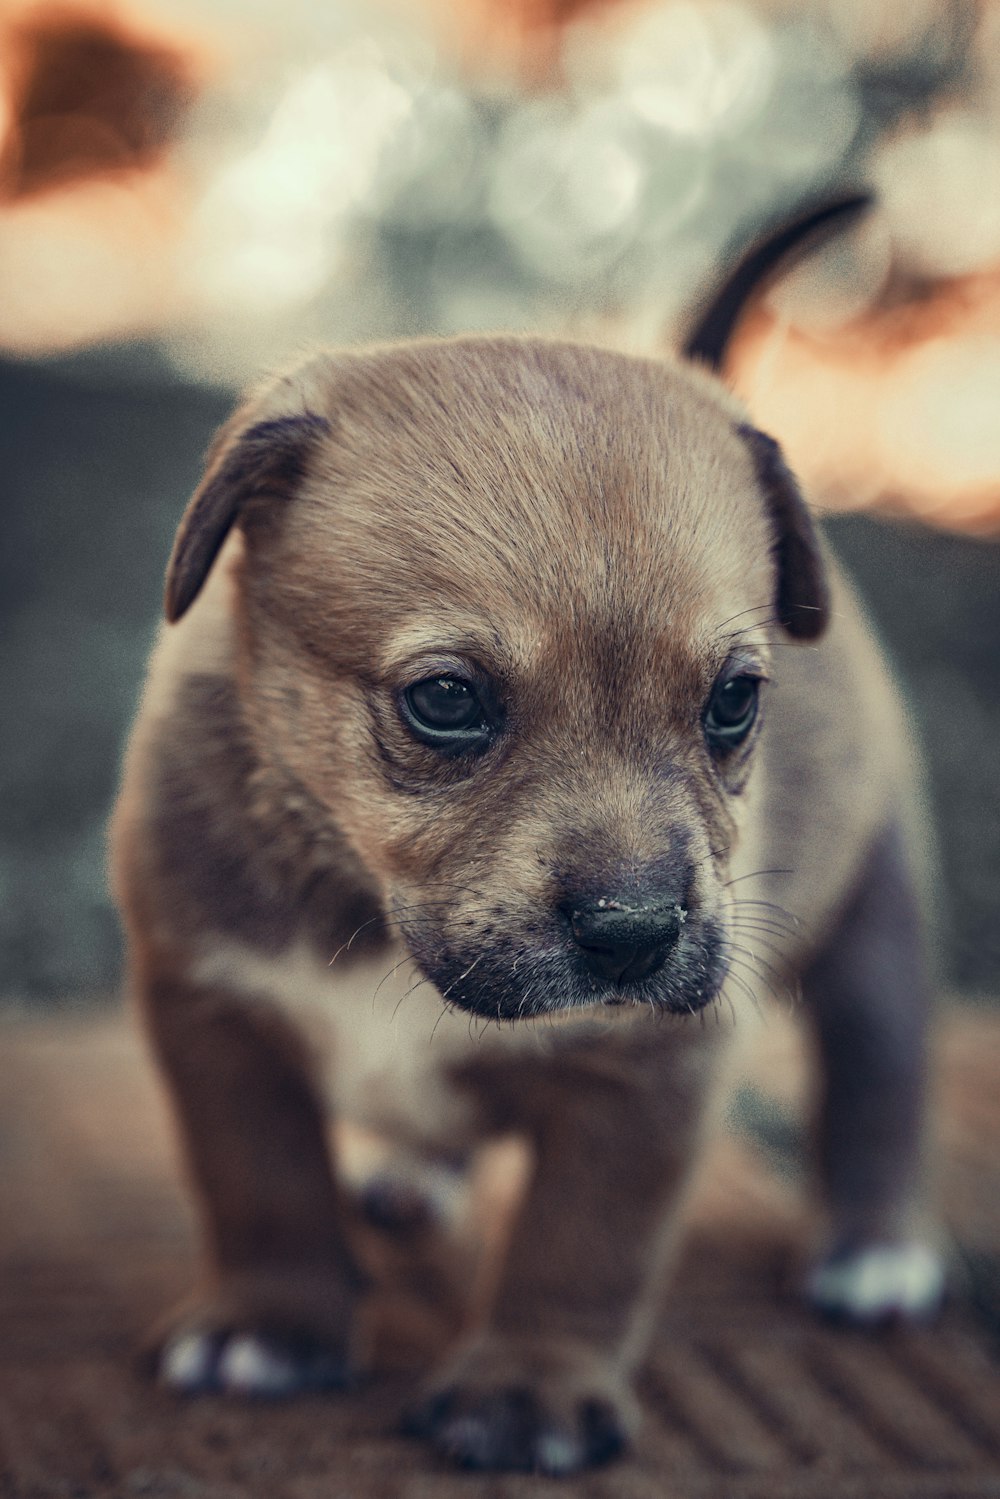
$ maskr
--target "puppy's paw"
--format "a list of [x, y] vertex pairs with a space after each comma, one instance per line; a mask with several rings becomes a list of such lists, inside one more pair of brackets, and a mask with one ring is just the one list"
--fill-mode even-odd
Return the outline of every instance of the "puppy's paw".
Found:
[[815, 1308], [828, 1317], [862, 1326], [875, 1326], [894, 1321], [921, 1321], [932, 1317], [940, 1307], [945, 1291], [945, 1274], [941, 1258], [924, 1243], [911, 1242], [899, 1244], [868, 1245], [831, 1254], [816, 1267], [807, 1281], [806, 1294]]
[[269, 1330], [188, 1328], [177, 1331], [166, 1339], [155, 1362], [157, 1379], [167, 1388], [184, 1395], [223, 1393], [249, 1398], [279, 1399], [298, 1394], [343, 1388], [353, 1381], [349, 1361], [315, 1340], [300, 1334], [279, 1334]]
[[352, 1290], [330, 1276], [306, 1272], [299, 1274], [240, 1276], [219, 1284], [211, 1294], [194, 1298], [173, 1314], [150, 1338], [144, 1359], [147, 1370], [165, 1387], [181, 1394], [227, 1393], [246, 1397], [281, 1398], [300, 1393], [340, 1388], [352, 1383], [358, 1364], [358, 1323]]
[[479, 1470], [512, 1470], [561, 1477], [610, 1461], [626, 1446], [637, 1424], [637, 1407], [628, 1386], [599, 1356], [580, 1344], [505, 1339], [493, 1334], [463, 1351], [427, 1384], [423, 1396], [406, 1416], [405, 1428], [409, 1434], [429, 1438], [443, 1455], [463, 1468]]

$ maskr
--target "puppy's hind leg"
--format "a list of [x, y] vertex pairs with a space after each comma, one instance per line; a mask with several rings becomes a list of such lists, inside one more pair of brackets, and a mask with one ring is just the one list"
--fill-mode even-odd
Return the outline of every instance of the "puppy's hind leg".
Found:
[[831, 1238], [827, 1254], [810, 1277], [808, 1292], [816, 1307], [830, 1315], [862, 1323], [928, 1315], [938, 1307], [944, 1286], [940, 1258], [920, 1236], [918, 1221], [923, 1183], [930, 985], [922, 916], [903, 831], [892, 823], [874, 841], [854, 891], [824, 947], [803, 978], [803, 995], [817, 1036], [824, 1081], [819, 1123], [820, 1164], [831, 1216]]
[[145, 1018], [172, 1098], [186, 1162], [200, 1209], [206, 1256], [204, 1285], [155, 1342], [156, 1371], [164, 1383], [186, 1394], [222, 1389], [248, 1395], [280, 1396], [302, 1389], [342, 1385], [352, 1374], [354, 1307], [361, 1280], [343, 1235], [341, 1207], [328, 1153], [324, 1113], [312, 1087], [303, 1045], [288, 1024], [256, 1002], [220, 987], [195, 985], [173, 976], [155, 977], [145, 986]]

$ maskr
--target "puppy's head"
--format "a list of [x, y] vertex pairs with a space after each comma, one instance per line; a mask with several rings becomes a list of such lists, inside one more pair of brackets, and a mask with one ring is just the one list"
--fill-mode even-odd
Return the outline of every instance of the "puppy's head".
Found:
[[821, 557], [810, 519], [778, 452], [705, 377], [678, 366], [545, 341], [468, 339], [321, 358], [275, 388], [224, 433], [180, 531], [168, 581], [167, 612], [174, 619], [191, 603], [228, 528], [237, 521], [246, 536], [239, 595], [240, 688], [261, 752], [305, 786], [380, 881], [388, 911], [421, 969], [451, 1003], [492, 1018], [514, 1018], [583, 1005], [637, 1003], [687, 1012], [709, 1003], [725, 978], [727, 872], [764, 723], [772, 635], [817, 636], [828, 608]]

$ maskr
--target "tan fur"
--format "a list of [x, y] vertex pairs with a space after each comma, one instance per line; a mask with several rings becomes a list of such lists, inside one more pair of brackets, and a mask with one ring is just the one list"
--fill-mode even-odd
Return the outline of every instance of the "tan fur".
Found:
[[[533, 1141], [535, 1168], [488, 1325], [431, 1384], [420, 1422], [448, 1450], [474, 1465], [566, 1471], [608, 1455], [632, 1425], [628, 1378], [643, 1350], [652, 1289], [660, 1284], [729, 1021], [775, 981], [795, 983], [833, 932], [875, 839], [909, 801], [912, 769], [893, 691], [850, 591], [832, 567], [832, 624], [814, 643], [793, 643], [773, 614], [779, 584], [807, 610], [816, 580], [787, 576], [786, 539], [805, 572], [823, 569], [795, 493], [769, 494], [734, 402], [700, 371], [584, 347], [525, 339], [467, 339], [318, 357], [258, 397], [227, 426], [179, 539], [167, 594], [172, 623], [156, 649], [114, 830], [117, 883], [131, 936], [134, 983], [168, 1080], [205, 1221], [211, 1277], [195, 1326], [276, 1333], [350, 1357], [357, 1273], [338, 1227], [337, 1198], [320, 1140], [334, 1104], [410, 1146], [464, 1158], [488, 1135], [519, 1130]], [[560, 891], [595, 881], [670, 877], [682, 853], [691, 869], [679, 954], [694, 954], [660, 993], [561, 991], [567, 942], [551, 916]], [[472, 663], [500, 686], [508, 708], [505, 732], [477, 761], [444, 758], [413, 739], [396, 706], [404, 686]], [[708, 756], [700, 720], [713, 682], [735, 650], [769, 676], [757, 748], [722, 766]], [[698, 988], [698, 943], [714, 921], [736, 945], [720, 998]], [[722, 1005], [726, 1024], [699, 1025], [685, 998]], [[511, 1388], [532, 1391], [532, 1419], [510, 1416]], [[234, 522], [205, 589], [201, 577]]]

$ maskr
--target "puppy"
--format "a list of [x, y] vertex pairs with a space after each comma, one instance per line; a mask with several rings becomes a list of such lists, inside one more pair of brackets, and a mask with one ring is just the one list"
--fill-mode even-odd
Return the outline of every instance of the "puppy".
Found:
[[[350, 1249], [328, 1127], [332, 1108], [376, 1131], [410, 1160], [464, 1162], [491, 1135], [515, 1132], [530, 1141], [532, 1168], [488, 1314], [425, 1384], [412, 1420], [445, 1453], [467, 1466], [567, 1474], [616, 1454], [636, 1425], [632, 1388], [732, 1026], [704, 1016], [746, 1010], [766, 987], [800, 985], [826, 1073], [817, 1134], [831, 1232], [810, 1289], [821, 1308], [861, 1320], [927, 1313], [941, 1293], [940, 1264], [918, 1235], [927, 1004], [913, 757], [898, 697], [852, 593], [827, 554], [781, 453], [703, 368], [538, 338], [468, 337], [317, 356], [249, 401], [222, 430], [180, 529], [167, 577], [166, 616], [130, 749], [114, 831], [114, 875], [130, 937], [132, 984], [173, 1104], [204, 1233], [205, 1283], [163, 1341], [159, 1374], [172, 1387], [271, 1393], [337, 1385], [364, 1361], [357, 1311], [363, 1279]], [[737, 310], [721, 298], [688, 348], [718, 358]]]

